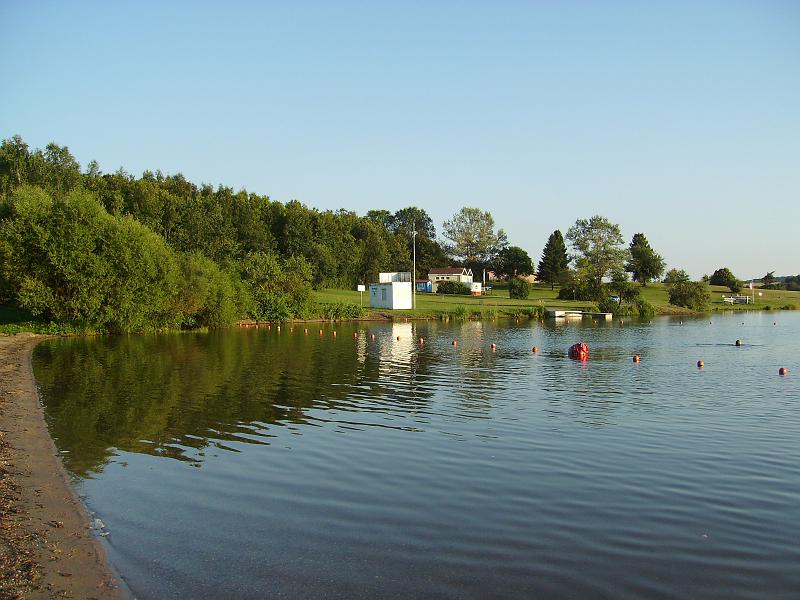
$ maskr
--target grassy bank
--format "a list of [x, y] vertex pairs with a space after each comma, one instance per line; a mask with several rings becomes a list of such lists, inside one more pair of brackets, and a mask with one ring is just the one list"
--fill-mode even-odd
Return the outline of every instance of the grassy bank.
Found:
[[[465, 296], [430, 294], [416, 294], [416, 310], [393, 311], [382, 309], [375, 311], [369, 308], [368, 294], [364, 293], [364, 307], [368, 311], [417, 317], [470, 316], [511, 316], [543, 309], [569, 309], [578, 310], [590, 307], [593, 303], [583, 300], [564, 300], [558, 298], [558, 288], [552, 290], [547, 286], [532, 285], [528, 300], [510, 299], [506, 285], [498, 284], [490, 294], [483, 296]], [[756, 290], [755, 304], [725, 304], [722, 297], [732, 295], [728, 289], [720, 286], [710, 286], [712, 301], [708, 309], [713, 311], [768, 310], [788, 310], [800, 308], [800, 293], [781, 290]], [[642, 298], [654, 306], [659, 315], [688, 314], [693, 311], [670, 305], [666, 287], [662, 284], [651, 284], [640, 289]], [[360, 294], [356, 291], [336, 289], [315, 290], [315, 300], [320, 303], [345, 303], [360, 304]]]
[[[577, 310], [594, 308], [589, 301], [558, 299], [558, 289], [553, 290], [545, 286], [532, 286], [529, 298], [524, 300], [510, 299], [506, 286], [499, 284], [486, 296], [466, 296], [427, 294], [417, 294], [417, 307], [413, 310], [394, 311], [370, 308], [368, 294], [364, 294], [363, 318], [384, 318], [396, 315], [415, 318], [490, 318], [504, 316], [524, 316], [539, 317], [545, 309], [568, 309]], [[711, 311], [784, 310], [800, 309], [800, 292], [780, 290], [755, 290], [755, 304], [725, 304], [722, 297], [732, 295], [727, 288], [711, 286], [712, 301], [709, 307]], [[21, 332], [30, 332], [55, 335], [98, 333], [75, 325], [49, 322], [36, 318], [28, 311], [14, 307], [0, 306], [0, 334], [13, 334]], [[360, 304], [360, 294], [356, 291], [336, 289], [326, 289], [313, 292], [320, 309], [319, 318], [325, 320], [347, 320], [357, 316], [352, 308]], [[652, 284], [640, 289], [642, 298], [654, 306], [659, 315], [693, 314], [690, 310], [668, 304], [667, 290], [663, 284]]]

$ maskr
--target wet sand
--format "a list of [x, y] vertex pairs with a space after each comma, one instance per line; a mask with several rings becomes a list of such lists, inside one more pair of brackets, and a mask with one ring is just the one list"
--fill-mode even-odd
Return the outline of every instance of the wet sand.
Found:
[[104, 550], [90, 528], [90, 520], [80, 499], [75, 495], [46, 426], [31, 367], [32, 349], [45, 337], [32, 334], [20, 334], [13, 336], [0, 336], [0, 598], [44, 598], [115, 599], [123, 597], [116, 578], [108, 565]]

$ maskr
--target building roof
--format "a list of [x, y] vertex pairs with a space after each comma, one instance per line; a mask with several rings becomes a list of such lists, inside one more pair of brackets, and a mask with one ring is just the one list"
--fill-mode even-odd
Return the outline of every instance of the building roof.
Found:
[[463, 267], [448, 267], [444, 268], [434, 268], [430, 269], [429, 274], [436, 275], [466, 275], [470, 276], [473, 274], [471, 270]]

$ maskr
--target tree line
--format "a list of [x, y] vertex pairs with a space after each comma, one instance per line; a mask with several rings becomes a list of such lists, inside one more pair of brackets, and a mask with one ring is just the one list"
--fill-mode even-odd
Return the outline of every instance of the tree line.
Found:
[[[644, 286], [663, 277], [665, 262], [642, 233], [636, 233], [626, 248], [619, 226], [598, 215], [577, 221], [564, 235], [557, 229], [548, 238], [537, 266], [520, 246], [510, 246], [504, 230], [497, 228], [490, 212], [466, 206], [443, 224], [440, 236], [426, 210], [412, 206], [396, 211], [370, 210], [363, 217], [349, 210], [320, 211], [293, 200], [282, 204], [266, 196], [222, 186], [196, 185], [182, 176], [146, 171], [138, 178], [122, 170], [104, 174], [95, 160], [84, 171], [66, 147], [52, 143], [32, 151], [18, 135], [0, 143], [0, 303], [17, 304], [46, 319], [78, 323], [105, 331], [131, 331], [175, 327], [220, 326], [245, 317], [274, 320], [320, 316], [330, 311], [313, 303], [312, 288], [350, 288], [377, 280], [379, 271], [412, 270], [412, 243], [416, 246], [417, 274], [448, 264], [470, 267], [477, 276], [486, 268], [509, 280], [511, 296], [526, 297], [528, 287], [516, 278], [535, 273], [540, 281], [559, 290], [559, 297], [608, 304], [610, 295], [616, 297], [617, 309], [640, 302], [634, 281]], [[671, 302], [701, 309], [709, 296], [702, 283], [671, 274], [667, 274]], [[725, 268], [707, 280], [734, 288], [742, 284]], [[339, 307], [338, 316], [356, 316], [357, 307]]]

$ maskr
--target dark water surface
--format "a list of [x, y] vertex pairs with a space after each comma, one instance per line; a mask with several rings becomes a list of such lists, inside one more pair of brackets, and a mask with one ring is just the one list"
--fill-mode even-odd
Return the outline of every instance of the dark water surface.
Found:
[[[800, 312], [724, 315], [694, 320], [659, 318], [652, 323], [540, 325], [536, 321], [343, 325], [333, 327], [303, 326], [187, 334], [50, 340], [37, 347], [33, 364], [54, 438], [89, 507], [102, 522], [112, 561], [138, 598], [490, 598], [569, 597], [798, 598], [800, 590]], [[583, 364], [566, 358], [567, 346], [582, 338], [591, 346], [591, 359]]]

